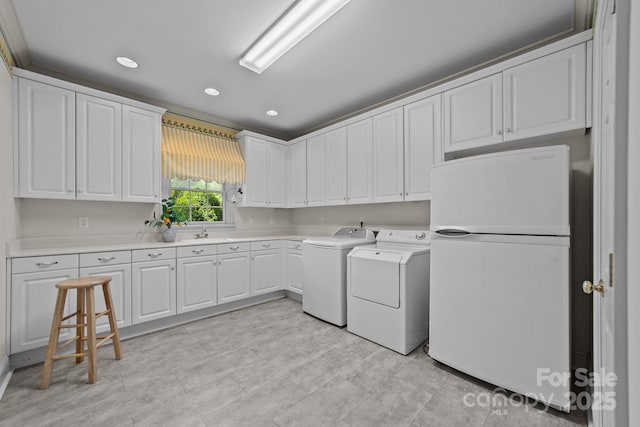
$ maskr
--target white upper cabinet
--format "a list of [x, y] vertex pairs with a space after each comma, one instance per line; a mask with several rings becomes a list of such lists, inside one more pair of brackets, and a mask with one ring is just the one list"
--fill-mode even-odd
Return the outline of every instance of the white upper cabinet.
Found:
[[286, 165], [285, 161], [286, 157], [286, 147], [279, 144], [271, 143], [269, 146], [269, 177], [268, 181], [269, 189], [268, 195], [269, 193], [268, 205], [273, 208], [286, 206], [286, 185], [285, 181], [286, 173]]
[[307, 206], [321, 206], [325, 204], [325, 140], [325, 134], [307, 139]]
[[431, 198], [431, 166], [443, 161], [441, 122], [441, 94], [433, 96], [404, 106], [404, 174], [405, 190], [404, 201], [427, 200]]
[[245, 205], [250, 206], [266, 206], [268, 197], [267, 192], [268, 150], [266, 141], [251, 137], [245, 137], [242, 142], [246, 166], [245, 201]]
[[17, 170], [16, 196], [23, 197], [58, 199], [76, 199], [75, 175], [75, 92], [57, 87], [26, 79], [18, 79], [17, 89], [18, 115], [17, 161], [15, 166]]
[[325, 151], [324, 155], [325, 163], [325, 183], [326, 205], [341, 205], [347, 203], [347, 137], [346, 126], [325, 134]]
[[77, 119], [76, 136], [77, 199], [86, 200], [120, 200], [122, 187], [121, 183], [122, 151], [122, 105], [119, 103], [83, 94], [76, 94], [76, 115]]
[[372, 183], [373, 179], [372, 169], [373, 165], [372, 140], [372, 119], [369, 118], [347, 126], [347, 129], [348, 187], [347, 200], [349, 204], [364, 203], [371, 203], [373, 200], [373, 187]]
[[307, 194], [307, 144], [305, 140], [292, 145], [289, 149], [289, 163], [290, 167], [289, 186], [289, 207], [301, 207], [306, 206]]
[[493, 75], [444, 92], [444, 151], [447, 152], [478, 147], [502, 142], [503, 125], [502, 100], [502, 74], [498, 73]]
[[586, 44], [582, 44], [557, 52], [503, 71], [504, 93], [504, 137], [505, 141], [581, 128], [585, 128], [586, 112], [585, 106], [586, 68]]
[[15, 180], [14, 193], [16, 197], [35, 198], [148, 202], [156, 203], [160, 201], [160, 161], [161, 115], [165, 110], [157, 107], [20, 69], [14, 69], [16, 125], [14, 153]]
[[403, 111], [400, 107], [393, 110], [374, 116], [372, 120], [373, 128], [373, 202], [381, 202], [404, 201], [404, 170]]
[[160, 132], [161, 126], [159, 114], [154, 112], [131, 106], [123, 105], [122, 111], [123, 115], [122, 125], [123, 129], [122, 143], [123, 157], [123, 193], [122, 197], [123, 201], [140, 202], [147, 202], [160, 203], [160, 168], [161, 156], [160, 149], [161, 137]]

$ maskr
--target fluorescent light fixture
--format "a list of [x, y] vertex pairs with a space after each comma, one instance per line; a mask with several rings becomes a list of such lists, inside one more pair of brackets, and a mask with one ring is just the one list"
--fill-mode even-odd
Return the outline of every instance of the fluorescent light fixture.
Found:
[[207, 88], [205, 88], [204, 91], [207, 95], [214, 96], [218, 96], [220, 93], [217, 89], [209, 87]]
[[300, 0], [287, 11], [271, 28], [264, 33], [242, 57], [239, 64], [259, 74], [272, 64], [334, 14], [347, 4], [351, 0]]
[[136, 68], [138, 67], [138, 63], [132, 59], [123, 56], [119, 56], [115, 58], [118, 63], [123, 66], [129, 68]]
[[266, 114], [270, 116], [277, 116], [279, 114], [278, 111], [274, 110], [270, 110], [266, 111]]

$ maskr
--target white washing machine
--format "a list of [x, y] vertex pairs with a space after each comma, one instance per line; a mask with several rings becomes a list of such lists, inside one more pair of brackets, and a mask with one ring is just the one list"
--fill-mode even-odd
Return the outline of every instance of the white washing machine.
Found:
[[310, 238], [303, 241], [303, 311], [314, 316], [338, 326], [344, 326], [347, 320], [346, 311], [346, 257], [350, 250], [359, 245], [369, 245], [375, 242], [373, 231], [362, 228], [341, 228], [332, 236]]
[[382, 230], [377, 234], [377, 244], [357, 247], [348, 254], [347, 271], [348, 294], [347, 299], [347, 331], [389, 348], [404, 355], [408, 354], [428, 338], [429, 324], [428, 310], [429, 306], [430, 238], [428, 230]]

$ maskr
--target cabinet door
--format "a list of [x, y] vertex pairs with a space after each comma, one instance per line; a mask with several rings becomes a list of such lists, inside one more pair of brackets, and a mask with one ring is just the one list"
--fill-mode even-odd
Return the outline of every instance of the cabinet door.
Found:
[[[88, 267], [80, 269], [80, 277], [98, 275], [111, 277], [110, 288], [113, 304], [113, 308], [116, 318], [118, 328], [126, 327], [131, 325], [131, 264], [122, 264], [97, 267]], [[95, 287], [95, 300], [96, 312], [100, 312], [106, 309], [104, 297], [103, 296], [102, 287]], [[98, 332], [109, 331], [109, 324], [107, 316], [102, 316], [96, 320], [96, 328]]]
[[286, 284], [285, 289], [301, 294], [303, 293], [303, 265], [302, 250], [286, 249]]
[[247, 137], [244, 143], [244, 152], [246, 164], [245, 206], [267, 206], [268, 164], [268, 147], [266, 142], [252, 137]]
[[[78, 269], [62, 270], [20, 274], [13, 275], [11, 287], [11, 346], [10, 353], [12, 354], [40, 347], [47, 346], [49, 338], [57, 296], [57, 290], [55, 284], [71, 278], [77, 277]], [[75, 311], [76, 291], [69, 291], [66, 301], [65, 315]], [[75, 329], [65, 329], [61, 330], [60, 341], [69, 340], [75, 333]], [[75, 317], [65, 322], [67, 324], [75, 323]]]
[[347, 130], [348, 170], [348, 191], [347, 200], [349, 204], [362, 203], [371, 203], [373, 200], [373, 177], [372, 168], [373, 164], [372, 147], [372, 119], [367, 119], [348, 126]]
[[251, 296], [273, 291], [279, 289], [281, 280], [280, 276], [281, 258], [281, 253], [279, 249], [258, 251], [251, 253]]
[[240, 253], [224, 254], [218, 256], [218, 302], [223, 303], [250, 297], [251, 287], [251, 268], [249, 251]]
[[217, 259], [213, 256], [203, 257], [183, 258], [177, 260], [177, 312], [181, 313], [195, 310], [216, 305], [217, 301]]
[[326, 200], [326, 205], [339, 205], [347, 203], [347, 143], [346, 126], [330, 132], [325, 135], [325, 178]]
[[282, 145], [274, 143], [269, 143], [269, 177], [268, 181], [269, 189], [268, 207], [285, 207], [286, 203], [285, 196], [285, 176], [286, 172], [285, 167], [285, 159], [286, 147]]
[[441, 124], [441, 94], [404, 106], [405, 141], [404, 148], [404, 166], [405, 200], [410, 201], [431, 199], [431, 165], [443, 162]]
[[373, 202], [385, 202], [402, 201], [404, 194], [404, 170], [403, 111], [400, 107], [393, 110], [374, 116], [372, 120], [373, 128]]
[[289, 148], [290, 152], [289, 160], [290, 164], [289, 197], [289, 207], [302, 207], [306, 205], [307, 187], [307, 145], [306, 140], [293, 145]]
[[450, 152], [503, 142], [502, 81], [502, 73], [493, 75], [444, 92], [444, 152]]
[[504, 98], [505, 140], [510, 140], [576, 129], [585, 128], [586, 124], [585, 98], [586, 94], [586, 44], [579, 45], [517, 66], [503, 71], [504, 87]]
[[122, 200], [126, 201], [160, 203], [160, 131], [161, 127], [159, 114], [154, 112], [126, 105], [122, 106], [122, 150], [123, 162], [122, 185], [123, 189]]
[[165, 260], [136, 263], [132, 263], [132, 323], [135, 324], [169, 316], [176, 314], [176, 283], [175, 260]]
[[122, 134], [121, 122], [122, 118], [121, 104], [114, 102], [82, 94], [77, 94], [76, 101], [76, 139], [77, 199], [84, 200], [121, 200]]
[[321, 206], [325, 204], [325, 138], [324, 134], [307, 140], [307, 206]]
[[18, 197], [60, 199], [75, 199], [75, 92], [26, 79], [18, 78], [18, 165]]

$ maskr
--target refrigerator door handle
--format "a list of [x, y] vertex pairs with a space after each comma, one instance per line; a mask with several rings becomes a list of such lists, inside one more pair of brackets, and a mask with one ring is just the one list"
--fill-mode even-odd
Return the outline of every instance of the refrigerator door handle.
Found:
[[438, 230], [435, 232], [436, 234], [448, 237], [464, 237], [473, 233], [470, 232], [462, 229], [450, 228], [446, 228], [448, 229], [442, 229]]

